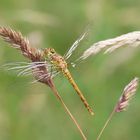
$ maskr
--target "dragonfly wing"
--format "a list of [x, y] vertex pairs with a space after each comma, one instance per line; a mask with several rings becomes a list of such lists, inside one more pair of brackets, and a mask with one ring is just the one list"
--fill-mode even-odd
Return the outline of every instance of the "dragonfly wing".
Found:
[[60, 72], [61, 71], [54, 71], [52, 75], [50, 76], [53, 78], [57, 76]]
[[35, 80], [32, 82], [30, 83], [35, 83], [40, 81], [44, 81], [51, 77], [52, 78], [53, 78], [58, 74], [60, 73], [58, 71], [54, 71], [52, 72], [51, 72], [39, 75], [36, 80]]
[[64, 57], [66, 61], [69, 57], [70, 59], [70, 57], [75, 50], [79, 45], [80, 42], [87, 36], [88, 32], [89, 31], [85, 31], [72, 45], [65, 55], [64, 56]]
[[23, 75], [27, 76], [28, 75], [32, 75], [34, 73], [42, 73], [40, 69], [40, 67], [46, 67], [48, 72], [47, 74], [43, 76], [44, 78], [44, 76], [49, 77], [47, 76], [55, 77], [58, 73], [58, 72], [54, 66], [50, 63], [46, 63], [46, 61], [42, 61], [37, 62], [28, 62], [30, 63], [24, 62], [17, 62], [4, 64], [2, 67], [6, 68], [6, 70], [13, 70], [18, 72], [18, 76], [23, 76]]

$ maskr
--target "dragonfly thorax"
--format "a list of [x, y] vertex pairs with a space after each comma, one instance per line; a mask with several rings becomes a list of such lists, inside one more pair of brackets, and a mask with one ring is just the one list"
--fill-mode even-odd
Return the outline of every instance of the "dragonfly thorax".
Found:
[[65, 71], [67, 68], [67, 64], [63, 57], [59, 54], [57, 53], [56, 52], [53, 48], [46, 48], [44, 51], [45, 58], [53, 64], [53, 66], [62, 71]]
[[44, 56], [46, 57], [50, 57], [55, 53], [57, 52], [52, 48], [45, 48], [44, 51]]

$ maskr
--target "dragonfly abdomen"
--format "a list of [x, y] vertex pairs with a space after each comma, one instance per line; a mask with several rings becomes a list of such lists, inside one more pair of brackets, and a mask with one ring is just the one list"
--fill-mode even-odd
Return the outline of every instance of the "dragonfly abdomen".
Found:
[[84, 104], [84, 105], [90, 113], [91, 115], [95, 115], [94, 114], [87, 101], [86, 102], [86, 98], [85, 98], [80, 90], [72, 77], [68, 69], [67, 68], [64, 72], [63, 70], [63, 73], [67, 78], [77, 93]]

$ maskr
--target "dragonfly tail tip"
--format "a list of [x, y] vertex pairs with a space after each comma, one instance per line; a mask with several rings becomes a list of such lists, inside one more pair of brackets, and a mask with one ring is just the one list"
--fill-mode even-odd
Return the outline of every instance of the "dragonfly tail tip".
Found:
[[90, 113], [92, 116], [95, 115], [94, 112], [90, 112]]

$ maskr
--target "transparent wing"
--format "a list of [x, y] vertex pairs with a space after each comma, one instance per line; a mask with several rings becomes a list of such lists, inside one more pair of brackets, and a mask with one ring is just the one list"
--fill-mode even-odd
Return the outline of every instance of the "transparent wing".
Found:
[[88, 32], [88, 30], [87, 30], [75, 41], [67, 52], [64, 56], [64, 57], [66, 61], [69, 57], [70, 59], [70, 57], [75, 50], [79, 45], [80, 42], [87, 36]]
[[51, 77], [52, 78], [53, 78], [61, 72], [55, 71], [45, 74], [43, 74], [36, 80], [35, 80], [32, 82], [30, 83], [35, 83], [41, 81], [42, 80], [46, 80]]
[[41, 61], [37, 62], [29, 62], [31, 63], [23, 62], [18, 62], [3, 64], [5, 65], [1, 66], [6, 68], [6, 70], [13, 70], [17, 72], [18, 72], [18, 76], [25, 76], [32, 75], [34, 73], [41, 73], [40, 69], [37, 68], [41, 67], [45, 66], [47, 68], [48, 72], [49, 73], [42, 74], [38, 80], [36, 80], [36, 82], [44, 78], [46, 78], [46, 79], [50, 77], [54, 78], [59, 72], [55, 69], [53, 65], [49, 63], [49, 64], [44, 61], [40, 62]]

